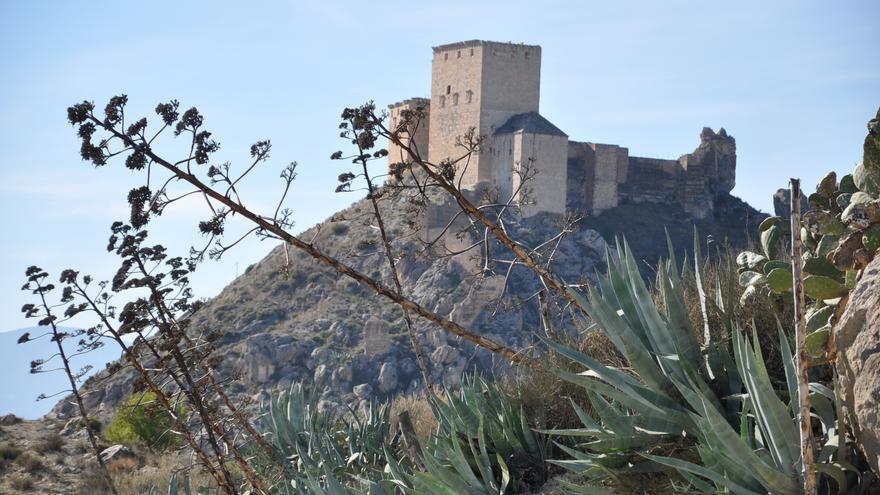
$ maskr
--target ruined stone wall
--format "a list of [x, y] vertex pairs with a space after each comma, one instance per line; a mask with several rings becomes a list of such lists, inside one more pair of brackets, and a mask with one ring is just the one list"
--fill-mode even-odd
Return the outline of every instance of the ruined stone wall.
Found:
[[636, 203], [648, 202], [659, 203], [673, 203], [679, 200], [678, 190], [680, 178], [682, 174], [681, 166], [677, 160], [667, 160], [632, 156], [628, 158], [629, 169], [628, 180], [620, 184], [619, 191], [621, 201]]
[[566, 194], [567, 198], [567, 208], [574, 211], [588, 211], [593, 201], [593, 190], [592, 186], [595, 169], [595, 152], [589, 143], [569, 141], [568, 146], [568, 166]]
[[[423, 159], [427, 159], [429, 154], [430, 100], [423, 98], [412, 98], [388, 106], [389, 116], [389, 129], [394, 130], [404, 124], [408, 124], [401, 131], [401, 140], [416, 151]], [[399, 146], [389, 142], [387, 147], [388, 153], [389, 174], [391, 165], [399, 163], [412, 163], [412, 157]], [[403, 119], [400, 113], [408, 110], [422, 113], [422, 117], [415, 119]]]

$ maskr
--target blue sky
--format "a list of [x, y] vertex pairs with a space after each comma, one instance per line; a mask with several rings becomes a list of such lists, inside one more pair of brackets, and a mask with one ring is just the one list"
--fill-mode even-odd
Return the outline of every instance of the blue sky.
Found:
[[[110, 223], [126, 216], [125, 195], [139, 180], [118, 164], [98, 170], [80, 161], [74, 132], [65, 121], [65, 107], [87, 98], [102, 106], [111, 95], [125, 92], [130, 98], [130, 112], [150, 116], [156, 103], [177, 97], [185, 106], [198, 106], [223, 148], [214, 159], [244, 165], [249, 145], [260, 138], [273, 140], [273, 159], [259, 170], [244, 190], [246, 200], [266, 211], [279, 190], [278, 172], [290, 161], [299, 161], [299, 176], [289, 202], [300, 230], [309, 227], [357, 198], [332, 193], [344, 164], [328, 160], [330, 153], [342, 147], [336, 127], [341, 109], [371, 99], [382, 105], [407, 97], [429, 95], [431, 46], [474, 38], [539, 44], [543, 47], [541, 113], [575, 139], [624, 145], [635, 155], [674, 158], [695, 148], [702, 126], [725, 127], [738, 141], [737, 195], [764, 211], [771, 209], [770, 195], [794, 175], [811, 187], [827, 170], [850, 171], [858, 161], [866, 123], [880, 105], [880, 64], [875, 54], [880, 1], [682, 2], [461, 2], [446, 0], [433, 2], [163, 2], [0, 2], [0, 180], [0, 330], [29, 326], [18, 311], [27, 298], [19, 292], [26, 266], [37, 263], [53, 273], [70, 266], [109, 279], [116, 260], [104, 251]], [[266, 254], [271, 246], [255, 240], [198, 270], [193, 283], [199, 296], [213, 296], [239, 272]], [[194, 226], [205, 214], [193, 202], [163, 218], [155, 236], [181, 254], [199, 239]]]

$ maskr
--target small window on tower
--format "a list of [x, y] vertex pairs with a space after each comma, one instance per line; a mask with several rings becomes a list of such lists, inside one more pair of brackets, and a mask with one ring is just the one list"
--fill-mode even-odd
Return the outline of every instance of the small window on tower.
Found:
[[441, 108], [444, 108], [445, 106], [446, 101], [446, 97], [443, 95], [442, 94], [439, 98], [439, 104]]
[[467, 90], [466, 93], [466, 103], [472, 103], [473, 97], [473, 91], [471, 90]]
[[527, 50], [525, 50], [525, 59], [528, 59], [529, 57], [529, 51]]
[[457, 106], [459, 101], [459, 95], [460, 94], [456, 93], [452, 95], [452, 102], [453, 106]]
[[461, 52], [459, 49], [457, 52], [457, 58], [461, 58]]
[[470, 56], [473, 56], [474, 54], [474, 50], [472, 47], [470, 50]]
[[446, 90], [446, 95], [452, 94], [451, 93], [451, 85], [447, 85]]

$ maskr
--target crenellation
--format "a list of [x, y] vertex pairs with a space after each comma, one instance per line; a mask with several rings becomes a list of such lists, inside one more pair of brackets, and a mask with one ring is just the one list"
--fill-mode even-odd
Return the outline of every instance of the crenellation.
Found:
[[[438, 164], [447, 160], [455, 164], [459, 183], [468, 191], [492, 191], [501, 199], [520, 204], [523, 215], [530, 216], [541, 212], [562, 213], [568, 209], [597, 214], [627, 202], [677, 203], [693, 217], [700, 218], [712, 213], [716, 197], [729, 193], [735, 184], [736, 149], [734, 139], [722, 128], [716, 133], [707, 127], [703, 129], [697, 149], [675, 161], [631, 156], [627, 148], [618, 145], [570, 141], [567, 135], [539, 114], [541, 46], [476, 40], [433, 46], [433, 55], [430, 100], [420, 100], [419, 105], [429, 108], [429, 125], [420, 130], [426, 134], [414, 136], [420, 150], [426, 148], [429, 162]], [[469, 155], [460, 138], [471, 130], [483, 140], [480, 152]], [[398, 149], [389, 156], [389, 163], [403, 161]], [[407, 100], [392, 106], [392, 125], [394, 109], [414, 104]], [[530, 180], [522, 184], [522, 177]]]

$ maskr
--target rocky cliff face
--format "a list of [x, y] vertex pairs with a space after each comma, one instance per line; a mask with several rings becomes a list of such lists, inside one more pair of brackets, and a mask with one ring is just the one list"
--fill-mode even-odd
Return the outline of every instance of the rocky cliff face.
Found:
[[835, 328], [835, 341], [839, 354], [837, 368], [843, 393], [847, 422], [875, 473], [880, 473], [880, 256], [876, 256], [862, 273], [862, 277], [850, 295], [844, 311]]
[[[228, 286], [199, 313], [197, 326], [222, 330], [217, 353], [223, 356], [222, 374], [239, 373], [242, 379], [230, 386], [232, 394], [260, 395], [298, 379], [313, 384], [324, 392], [321, 407], [360, 406], [371, 398], [418, 392], [424, 388], [399, 308], [292, 249], [288, 257], [280, 245]], [[531, 346], [541, 328], [536, 293], [541, 287], [531, 272], [517, 266], [507, 275], [507, 265], [497, 265], [495, 271], [479, 272], [479, 252], [439, 259], [424, 251], [418, 233], [411, 228], [404, 197], [393, 203], [384, 203], [387, 227], [396, 240], [395, 249], [402, 254], [399, 265], [405, 291], [428, 308], [486, 336], [519, 350]], [[666, 252], [663, 229], [667, 225], [677, 247], [690, 250], [693, 240], [693, 222], [679, 209], [654, 205], [630, 205], [625, 208], [606, 211], [598, 218], [589, 218], [558, 246], [553, 267], [568, 282], [588, 280], [604, 267], [606, 240], [617, 234], [626, 235], [648, 266]], [[390, 285], [390, 274], [381, 253], [368, 202], [361, 201], [301, 235], [322, 249]], [[476, 368], [489, 369], [500, 364], [492, 355], [428, 323], [418, 321], [417, 330], [434, 382], [455, 387], [465, 372]], [[743, 246], [747, 235], [764, 216], [729, 195], [715, 206], [716, 217], [699, 221], [700, 233]], [[115, 404], [130, 391], [131, 375], [124, 370], [109, 378], [104, 370], [90, 385], [96, 392], [87, 396], [90, 408], [109, 416]], [[540, 244], [556, 235], [558, 216], [542, 214], [507, 225], [513, 236], [530, 245]], [[73, 413], [72, 405], [63, 400], [51, 413], [62, 418]]]

